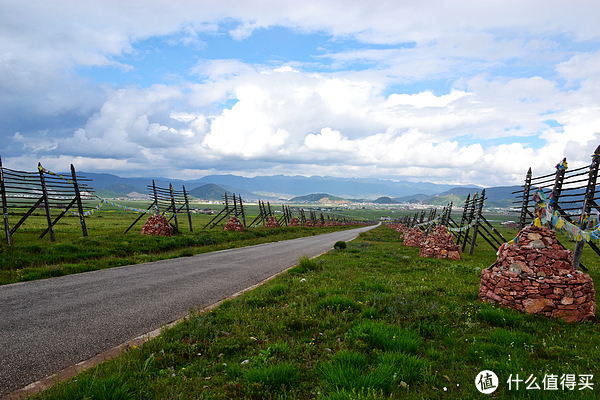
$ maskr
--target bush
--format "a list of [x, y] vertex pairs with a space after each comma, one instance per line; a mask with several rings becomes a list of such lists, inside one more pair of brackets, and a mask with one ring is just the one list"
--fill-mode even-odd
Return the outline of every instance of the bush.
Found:
[[334, 249], [339, 251], [347, 248], [347, 245], [345, 241], [337, 241], [334, 245]]

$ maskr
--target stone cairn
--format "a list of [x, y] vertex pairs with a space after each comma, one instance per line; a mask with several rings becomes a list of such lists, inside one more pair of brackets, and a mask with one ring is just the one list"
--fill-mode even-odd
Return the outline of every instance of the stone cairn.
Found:
[[234, 216], [229, 219], [224, 228], [225, 231], [243, 231], [244, 227], [238, 217]]
[[387, 224], [387, 226], [392, 229], [399, 233], [404, 234], [408, 228], [407, 228], [405, 224], [399, 223], [391, 223]]
[[173, 232], [172, 228], [169, 223], [167, 219], [162, 215], [155, 215], [148, 218], [148, 219], [141, 229], [141, 234], [159, 236], [172, 236]]
[[514, 244], [507, 244], [500, 248], [498, 259], [492, 266], [482, 271], [479, 295], [481, 301], [496, 302], [507, 307], [531, 314], [539, 314], [563, 319], [568, 322], [586, 321], [594, 318], [596, 309], [594, 284], [590, 276], [574, 269], [572, 252], [563, 248], [557, 243], [554, 231], [545, 227], [528, 226], [520, 231]]
[[428, 234], [426, 239], [420, 248], [419, 254], [421, 257], [436, 258], [449, 258], [455, 260], [460, 260], [461, 256], [461, 250], [460, 246], [454, 243], [454, 235], [448, 231], [445, 226], [438, 225]]
[[319, 219], [315, 225], [315, 227], [322, 227], [324, 226], [323, 221]]
[[410, 228], [405, 231], [403, 241], [404, 245], [410, 247], [421, 247], [424, 242], [425, 242], [426, 238], [425, 233], [421, 231], [418, 227]]
[[280, 227], [280, 225], [276, 218], [274, 216], [270, 216], [267, 221], [266, 223], [266, 227], [275, 228]]
[[290, 221], [290, 226], [294, 227], [298, 227], [299, 225], [299, 220], [295, 217], [293, 217]]
[[312, 220], [311, 219], [307, 219], [305, 223], [305, 227], [314, 227], [314, 224]]

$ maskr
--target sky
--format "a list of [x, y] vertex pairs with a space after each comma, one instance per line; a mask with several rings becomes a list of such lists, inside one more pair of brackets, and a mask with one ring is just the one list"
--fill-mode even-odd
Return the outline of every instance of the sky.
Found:
[[550, 174], [565, 156], [571, 168], [587, 165], [600, 141], [600, 2], [593, 0], [412, 1], [317, 0], [171, 1], [0, 0], [0, 157], [5, 168], [34, 172], [38, 162], [53, 171], [68, 171], [70, 163], [79, 171], [112, 173], [117, 175], [193, 179], [212, 174], [334, 176], [496, 186], [522, 184], [529, 167], [535, 176]]

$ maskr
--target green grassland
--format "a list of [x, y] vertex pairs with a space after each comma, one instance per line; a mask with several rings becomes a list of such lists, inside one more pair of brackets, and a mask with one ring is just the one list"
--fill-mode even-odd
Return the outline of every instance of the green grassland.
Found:
[[[499, 389], [490, 397], [500, 399], [598, 399], [598, 366], [600, 362], [600, 333], [597, 321], [571, 324], [479, 303], [477, 296], [481, 271], [496, 260], [495, 251], [482, 240], [471, 257], [465, 253], [460, 261], [419, 258], [417, 249], [403, 246], [400, 234], [386, 227], [381, 226], [314, 260], [300, 259], [298, 265], [258, 288], [228, 301], [209, 312], [194, 311], [181, 323], [172, 328], [163, 330], [161, 335], [40, 394], [35, 399], [386, 399], [481, 399], [487, 397], [476, 390], [474, 381], [478, 372], [487, 369], [494, 371], [500, 379]], [[556, 376], [559, 381], [562, 375], [579, 377], [573, 389], [544, 390], [526, 389], [525, 380], [532, 375], [541, 388], [544, 375]], [[586, 247], [583, 259], [595, 281], [600, 279], [597, 256]], [[580, 389], [579, 376], [593, 374], [593, 389]], [[511, 375], [523, 379], [518, 390], [508, 388], [507, 381]], [[517, 231], [503, 230], [504, 236], [513, 238]], [[574, 245], [563, 238], [563, 244]]]
[[[0, 240], [0, 284], [14, 283], [139, 263], [192, 255], [207, 252], [301, 237], [341, 230], [349, 227], [328, 227], [314, 228], [296, 227], [266, 228], [261, 226], [250, 228], [244, 232], [227, 232], [223, 230], [226, 219], [213, 229], [203, 229], [214, 216], [191, 213], [193, 231], [191, 233], [187, 214], [178, 214], [179, 233], [171, 237], [141, 235], [140, 230], [147, 218], [143, 217], [128, 233], [124, 233], [140, 214], [122, 211], [114, 207], [106, 206], [85, 220], [89, 236], [84, 239], [78, 216], [65, 216], [54, 226], [56, 241], [51, 243], [49, 234], [42, 238], [38, 238], [47, 227], [47, 220], [42, 211], [36, 211], [12, 236], [12, 245], [8, 247], [3, 234]], [[251, 205], [247, 208], [249, 215], [245, 218], [249, 225], [258, 213], [258, 206]], [[26, 211], [9, 212], [9, 220], [13, 227]], [[134, 201], [121, 201], [121, 205], [144, 209], [148, 204]], [[212, 210], [219, 211], [223, 206], [213, 203]], [[53, 216], [59, 215], [59, 211], [53, 210]]]

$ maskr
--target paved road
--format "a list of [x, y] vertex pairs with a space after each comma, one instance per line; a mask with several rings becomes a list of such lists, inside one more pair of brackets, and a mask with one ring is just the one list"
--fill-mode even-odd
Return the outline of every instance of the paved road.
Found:
[[296, 264], [298, 258], [302, 255], [314, 256], [330, 250], [337, 240], [353, 240], [360, 232], [374, 227], [362, 228], [267, 244], [203, 254], [195, 256], [115, 268], [44, 280], [0, 286], [0, 397], [125, 342], [185, 316], [191, 307], [205, 307], [258, 283]]

